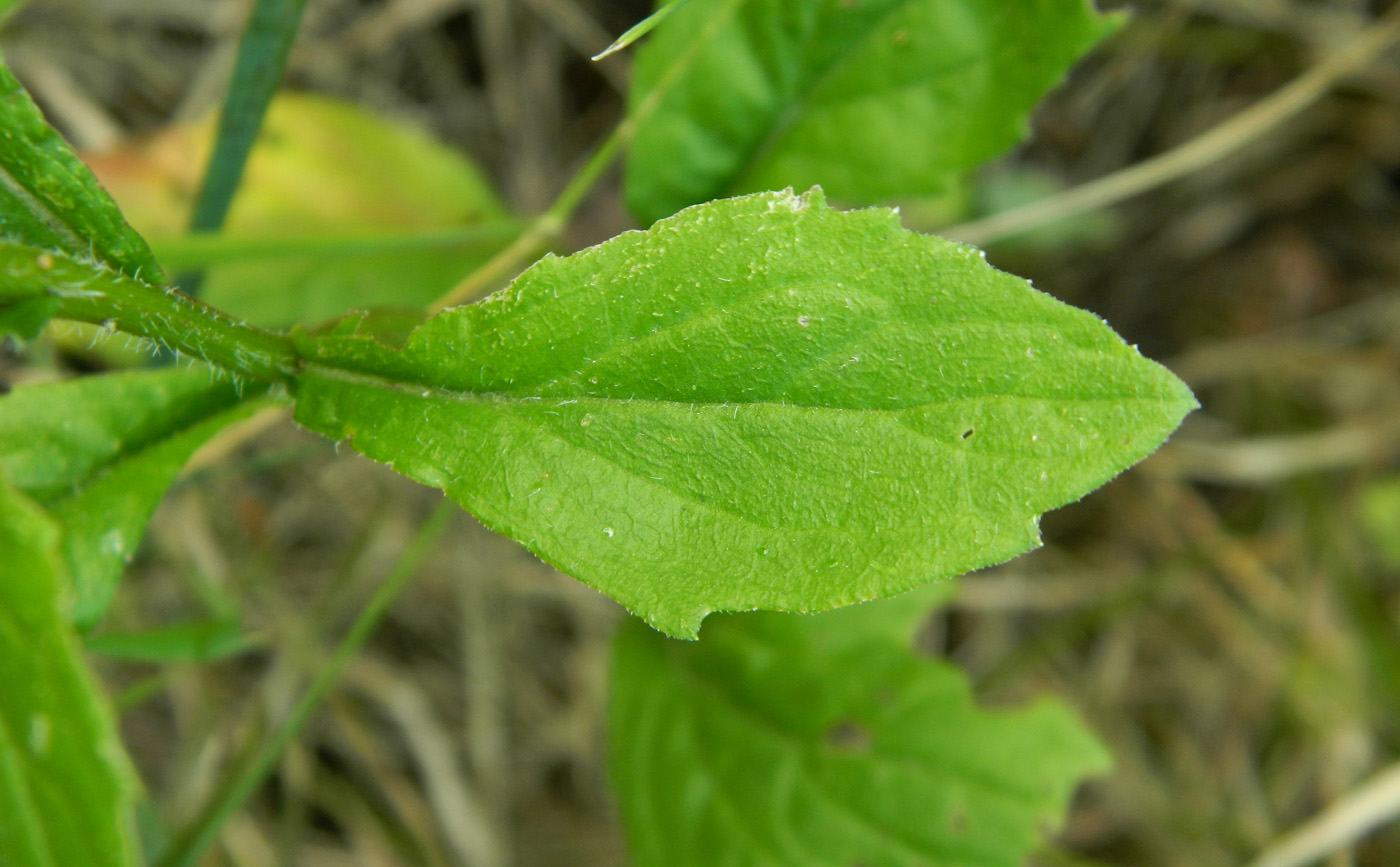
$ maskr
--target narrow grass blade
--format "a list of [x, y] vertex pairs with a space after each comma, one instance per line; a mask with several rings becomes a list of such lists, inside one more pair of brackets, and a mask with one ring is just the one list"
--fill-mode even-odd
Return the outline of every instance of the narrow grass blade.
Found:
[[215, 232], [221, 228], [242, 177], [244, 167], [274, 93], [278, 86], [299, 26], [305, 0], [258, 0], [250, 16], [249, 23], [241, 41], [231, 82], [222, 112], [217, 136], [191, 220], [191, 230], [195, 232]]
[[94, 678], [83, 663], [80, 646], [66, 618], [58, 528], [34, 503], [0, 479], [0, 856], [0, 864], [28, 867], [130, 867], [135, 864], [131, 809], [136, 780], [119, 744], [112, 715]]
[[688, 0], [671, 0], [667, 4], [626, 31], [604, 50], [590, 58], [594, 61], [599, 61], [630, 46], [648, 33]]
[[217, 793], [201, 815], [173, 844], [157, 863], [156, 867], [192, 867], [215, 840], [222, 827], [264, 780], [279, 757], [304, 726], [344, 669], [421, 565], [456, 510], [450, 501], [444, 500], [431, 518], [425, 523], [384, 582], [360, 614], [327, 663], [287, 717], [269, 740], [245, 766]]
[[[39, 248], [63, 252], [86, 261], [95, 261], [129, 276], [154, 283], [163, 282], [162, 273], [145, 241], [126, 223], [117, 207], [69, 145], [46, 121], [31, 98], [7, 67], [0, 63], [0, 156], [0, 236]], [[9, 275], [0, 271], [0, 304], [7, 300]]]

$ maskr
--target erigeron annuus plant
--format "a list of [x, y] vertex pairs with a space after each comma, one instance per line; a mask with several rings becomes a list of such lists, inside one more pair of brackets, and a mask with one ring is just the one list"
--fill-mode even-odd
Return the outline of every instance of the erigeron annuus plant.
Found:
[[[990, 267], [976, 249], [904, 229], [885, 199], [933, 194], [1016, 139], [1034, 102], [1110, 25], [1080, 0], [1017, 4], [931, 1], [689, 0], [655, 30], [638, 58], [629, 117], [537, 228], [557, 227], [620, 145], [628, 145], [625, 196], [646, 227], [568, 256], [545, 256], [488, 299], [442, 309], [402, 335], [368, 312], [348, 312], [329, 324], [268, 331], [181, 294], [151, 251], [7, 71], [0, 85], [0, 327], [32, 340], [51, 318], [93, 323], [144, 338], [195, 365], [124, 371], [17, 389], [0, 400], [0, 610], [0, 681], [21, 685], [0, 697], [0, 862], [20, 864], [138, 864], [129, 817], [135, 789], [98, 689], [78, 654], [78, 636], [101, 619], [154, 508], [188, 457], [214, 434], [268, 406], [290, 406], [295, 422], [434, 488], [557, 568], [611, 596], [653, 628], [626, 628], [617, 645], [613, 775], [636, 863], [1015, 863], [1034, 842], [1037, 823], [1056, 819], [1080, 775], [1104, 767], [1104, 753], [1062, 707], [1050, 702], [1009, 715], [976, 709], [955, 669], [908, 653], [909, 634], [934, 597], [905, 592], [1036, 547], [1040, 514], [1083, 496], [1157, 448], [1196, 403], [1182, 382], [1123, 342], [1101, 321]], [[226, 802], [152, 861], [191, 864], [217, 830]], [[538, 239], [527, 233], [466, 286], [484, 283]], [[814, 618], [755, 613], [704, 619], [713, 612], [820, 612], [890, 596], [897, 599]]]

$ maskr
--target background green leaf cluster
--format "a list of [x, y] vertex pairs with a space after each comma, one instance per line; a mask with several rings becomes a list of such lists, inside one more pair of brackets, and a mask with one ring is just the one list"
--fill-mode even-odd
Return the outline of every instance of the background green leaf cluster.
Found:
[[[820, 184], [850, 204], [934, 194], [1016, 139], [1034, 102], [1108, 26], [1082, 2], [1040, 3], [1015, 12], [987, 3], [690, 0], [661, 26], [639, 60], [631, 107], [627, 198], [640, 218], [655, 225], [566, 258], [547, 257], [486, 303], [441, 312], [401, 339], [389, 339], [372, 314], [353, 314], [326, 328], [267, 333], [175, 294], [147, 246], [6, 71], [2, 121], [18, 132], [0, 152], [5, 276], [0, 282], [0, 325], [30, 339], [49, 316], [110, 324], [224, 368], [135, 371], [21, 388], [0, 400], [0, 471], [53, 515], [46, 519], [16, 493], [0, 512], [10, 533], [39, 540], [15, 568], [39, 576], [24, 590], [40, 614], [11, 630], [45, 635], [52, 673], [13, 657], [37, 685], [76, 682], [70, 717], [56, 721], [55, 760], [71, 769], [38, 784], [31, 757], [49, 750], [47, 714], [23, 691], [0, 701], [11, 730], [0, 748], [5, 797], [26, 817], [17, 836], [0, 835], [0, 856], [38, 864], [83, 820], [107, 829], [92, 840], [116, 864], [131, 858], [130, 793], [101, 701], [74, 659], [75, 632], [99, 621], [156, 505], [193, 451], [222, 429], [290, 396], [298, 422], [449, 494], [492, 526], [676, 636], [693, 637], [711, 610], [817, 611], [888, 595], [1013, 556], [1038, 543], [1038, 514], [1078, 498], [1155, 449], [1195, 404], [1188, 389], [1093, 318], [988, 267], [975, 250], [904, 230], [891, 210], [832, 211], [817, 187], [698, 204], [734, 192]], [[955, 669], [911, 654], [909, 632], [929, 603], [916, 596], [817, 621], [774, 615], [723, 618], [693, 647], [629, 627], [618, 644], [614, 733], [620, 744], [613, 767], [639, 864], [705, 851], [725, 863], [846, 863], [1016, 863], [1063, 811], [1075, 780], [1106, 766], [1105, 755], [1062, 706], [1047, 701], [1016, 715], [977, 711]], [[239, 315], [269, 323], [341, 311], [343, 295], [320, 305], [253, 303]], [[471, 170], [448, 166], [478, 205], [470, 220], [503, 215]], [[156, 652], [203, 659], [198, 628]], [[45, 787], [91, 788], [68, 817]], [[383, 297], [421, 307], [420, 286]], [[390, 134], [395, 145], [437, 159], [429, 147]], [[180, 839], [210, 839], [218, 827], [194, 825]]]

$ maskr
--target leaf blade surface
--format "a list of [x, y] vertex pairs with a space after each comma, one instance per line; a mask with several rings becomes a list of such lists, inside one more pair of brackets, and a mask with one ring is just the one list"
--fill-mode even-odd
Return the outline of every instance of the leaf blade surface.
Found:
[[1112, 28], [1112, 19], [1099, 17], [1084, 0], [1007, 4], [997, 0], [870, 0], [860, 2], [786, 0], [696, 0], [670, 18], [639, 51], [629, 106], [639, 125], [629, 156], [626, 178], [627, 204], [646, 223], [693, 204], [736, 193], [820, 184], [837, 200], [868, 205], [893, 197], [939, 194], [956, 178], [1021, 139], [1031, 108], [1081, 54]]
[[157, 284], [165, 279], [147, 243], [126, 223], [119, 210], [65, 140], [48, 124], [20, 83], [5, 65], [0, 63], [0, 126], [7, 134], [0, 148], [0, 235], [41, 248], [61, 251], [85, 260], [96, 260], [129, 276]]
[[215, 434], [266, 404], [244, 397], [233, 383], [213, 378], [207, 369], [165, 369], [106, 374], [52, 383], [21, 386], [0, 399], [0, 474], [47, 506], [64, 529], [62, 548], [73, 586], [72, 618], [79, 627], [90, 627], [107, 607], [124, 567], [136, 551], [153, 512], [191, 454]]
[[609, 720], [610, 765], [634, 864], [661, 865], [955, 865], [1010, 867], [1022, 863], [1042, 826], [1058, 824], [1079, 777], [1108, 769], [1108, 756], [1066, 708], [1049, 699], [1012, 711], [976, 708], [961, 672], [945, 662], [918, 658], [909, 649], [909, 633], [880, 627], [877, 612], [891, 599], [812, 618], [774, 614], [725, 615], [714, 618], [700, 644], [673, 643], [634, 622], [625, 625], [616, 642]]
[[904, 230], [890, 211], [833, 212], [817, 192], [763, 194], [708, 204], [573, 256], [541, 260], [505, 291], [481, 304], [447, 311], [416, 329], [401, 352], [349, 333], [302, 342], [311, 363], [298, 384], [296, 420], [449, 495], [488, 524], [673, 635], [693, 636], [708, 611], [765, 608], [813, 612], [890, 594], [1012, 557], [1038, 544], [1037, 515], [1078, 498], [1154, 450], [1196, 403], [1179, 379], [1139, 355], [1093, 315], [1071, 308], [988, 266], [974, 249]]
[[85, 665], [63, 609], [58, 529], [37, 507], [0, 479], [0, 618], [0, 728], [0, 856], [0, 863], [58, 867], [72, 864], [117, 867], [134, 863], [130, 815], [135, 778], [121, 750], [112, 716]]

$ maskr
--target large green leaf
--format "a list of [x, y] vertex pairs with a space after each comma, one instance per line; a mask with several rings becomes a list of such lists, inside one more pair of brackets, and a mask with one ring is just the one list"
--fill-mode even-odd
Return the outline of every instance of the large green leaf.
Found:
[[38, 508], [0, 479], [0, 644], [0, 816], [0, 863], [20, 867], [117, 867], [134, 863], [130, 816], [134, 778], [119, 745], [112, 717], [82, 660], [80, 649], [63, 611], [58, 529]]
[[890, 625], [880, 624], [882, 601], [816, 617], [775, 614], [727, 615], [711, 619], [699, 644], [674, 643], [634, 622], [624, 627], [616, 645], [610, 716], [610, 769], [636, 867], [884, 866], [1016, 867], [1036, 843], [1039, 830], [1059, 823], [1078, 778], [1108, 768], [1108, 755], [1061, 704], [1047, 699], [1019, 711], [977, 709], [962, 674], [948, 663], [918, 658], [909, 649], [907, 613], [897, 612]]
[[20, 387], [0, 399], [0, 474], [45, 504], [64, 527], [62, 548], [73, 583], [72, 618], [81, 627], [91, 626], [106, 608], [122, 571], [136, 551], [149, 519], [170, 484], [193, 451], [224, 427], [252, 413], [264, 403], [244, 399], [235, 384], [212, 377], [208, 370], [166, 369], [112, 374]]
[[777, 192], [712, 203], [566, 258], [546, 257], [505, 290], [481, 304], [450, 310], [419, 326], [399, 352], [345, 329], [301, 343], [310, 362], [298, 385], [297, 421], [448, 494], [485, 522], [674, 635], [693, 636], [708, 611], [761, 608], [814, 611], [887, 595], [1014, 556], [1038, 544], [1037, 515], [1080, 497], [1155, 449], [1196, 403], [1182, 382], [1129, 347], [1096, 317], [1069, 307], [988, 266], [976, 249], [905, 231], [889, 210], [833, 212], [815, 190], [803, 196]]
[[0, 128], [6, 133], [0, 140], [0, 236], [35, 246], [64, 252], [79, 258], [99, 261], [111, 268], [154, 284], [163, 282], [162, 273], [145, 241], [126, 224], [120, 212], [68, 144], [49, 126], [20, 83], [4, 65], [0, 63]]
[[1024, 135], [1028, 114], [1041, 95], [1062, 78], [1070, 64], [1111, 28], [1111, 20], [1098, 16], [1086, 0], [692, 0], [663, 23], [639, 52], [629, 106], [638, 123], [626, 174], [626, 199], [637, 216], [649, 222], [693, 204], [736, 193], [820, 184], [836, 199], [859, 205], [942, 192], [953, 179], [1014, 144]]

